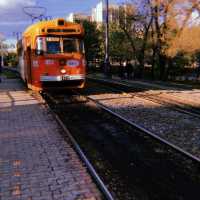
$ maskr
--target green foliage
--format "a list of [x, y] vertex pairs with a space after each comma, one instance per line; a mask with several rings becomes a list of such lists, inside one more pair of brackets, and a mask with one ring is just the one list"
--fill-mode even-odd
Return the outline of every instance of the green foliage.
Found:
[[8, 53], [8, 54], [5, 58], [5, 65], [9, 66], [13, 66], [13, 67], [17, 66], [17, 54], [15, 53]]
[[[177, 0], [171, 1], [152, 1], [142, 0], [140, 1], [132, 1], [136, 3], [124, 5], [119, 8], [119, 19], [114, 23], [110, 24], [109, 34], [110, 38], [109, 43], [109, 47], [110, 57], [112, 61], [120, 61], [128, 59], [131, 59], [138, 74], [138, 78], [143, 77], [147, 70], [151, 73], [152, 77], [159, 78], [163, 80], [167, 79], [168, 75], [177, 74], [182, 74], [186, 68], [197, 65], [200, 66], [200, 44], [199, 35], [200, 31], [199, 26], [196, 27], [188, 26], [188, 21], [193, 11], [190, 7], [196, 9], [196, 7], [198, 0], [191, 1], [191, 5], [188, 4], [188, 9], [180, 6], [181, 1]], [[100, 26], [93, 22], [81, 21], [85, 29], [85, 43], [86, 57], [87, 61], [102, 61], [104, 58], [105, 46], [105, 29], [104, 25]], [[183, 19], [181, 22], [179, 19], [180, 12]], [[180, 10], [176, 9], [179, 4]]]
[[123, 30], [121, 30], [119, 26], [116, 24], [112, 24], [110, 27], [110, 55], [112, 59], [116, 60], [120, 60], [131, 59], [133, 54], [131, 46], [129, 41], [128, 41], [126, 36]]
[[93, 22], [86, 21], [82, 21], [82, 24], [85, 30], [85, 37], [84, 41], [85, 45], [85, 49], [86, 57], [87, 61], [92, 61], [96, 59], [101, 57], [102, 56], [101, 43], [101, 34], [100, 30], [97, 29], [97, 24]]
[[14, 79], [18, 77], [16, 73], [11, 71], [5, 70], [3, 70], [2, 75], [6, 77], [8, 79]]
[[194, 60], [193, 56], [189, 55], [189, 54], [187, 55], [182, 53], [178, 53], [175, 57], [171, 59], [171, 62], [169, 67], [171, 68], [170, 73], [171, 76], [178, 75], [183, 75], [185, 71], [185, 66], [190, 66], [193, 62]]

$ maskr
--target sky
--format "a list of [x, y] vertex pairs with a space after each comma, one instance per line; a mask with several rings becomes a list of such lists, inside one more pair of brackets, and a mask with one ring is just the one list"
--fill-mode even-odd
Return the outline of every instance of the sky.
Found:
[[[9, 41], [11, 41], [15, 39], [18, 32], [23, 32], [28, 25], [31, 24], [31, 18], [25, 15], [23, 11], [23, 7], [32, 6], [36, 6], [34, 5], [45, 7], [47, 10], [46, 15], [48, 16], [52, 16], [53, 18], [58, 17], [66, 17], [69, 13], [73, 12], [77, 12], [90, 13], [93, 6], [94, 7], [100, 1], [98, 0], [39, 0], [0, 0], [0, 35], [3, 34], [5, 39], [9, 39]], [[118, 3], [123, 2], [123, 0], [110, 0], [111, 3]]]
[[[65, 18], [69, 13], [74, 12], [80, 12], [90, 14], [92, 9], [100, 0], [0, 0], [0, 41], [2, 37], [6, 39], [11, 43], [15, 41], [17, 37], [17, 33], [22, 33], [25, 29], [27, 26], [31, 24], [31, 18], [26, 15], [23, 11], [23, 8], [29, 6], [41, 6], [46, 8], [47, 10], [46, 14], [47, 16], [51, 16], [54, 18], [59, 17], [63, 17]], [[109, 0], [110, 3], [118, 3], [127, 2], [130, 0]]]

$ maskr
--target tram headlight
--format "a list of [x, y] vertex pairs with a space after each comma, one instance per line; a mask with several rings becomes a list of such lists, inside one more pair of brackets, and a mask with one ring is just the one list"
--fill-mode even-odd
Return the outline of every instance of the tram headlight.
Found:
[[59, 71], [63, 74], [67, 73], [66, 72], [66, 69], [62, 69]]

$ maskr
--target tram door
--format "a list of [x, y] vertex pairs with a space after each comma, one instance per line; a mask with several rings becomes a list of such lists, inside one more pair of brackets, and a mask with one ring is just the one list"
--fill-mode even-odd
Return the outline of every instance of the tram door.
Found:
[[32, 69], [31, 54], [31, 47], [29, 47], [31, 46], [27, 47], [27, 82], [28, 84], [32, 84]]

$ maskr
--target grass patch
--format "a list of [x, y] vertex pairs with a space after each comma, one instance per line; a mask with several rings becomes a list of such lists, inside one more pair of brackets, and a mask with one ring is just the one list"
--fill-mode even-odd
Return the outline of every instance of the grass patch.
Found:
[[18, 74], [15, 72], [9, 71], [7, 70], [3, 70], [1, 74], [1, 75], [6, 77], [8, 79], [14, 79], [18, 78]]

